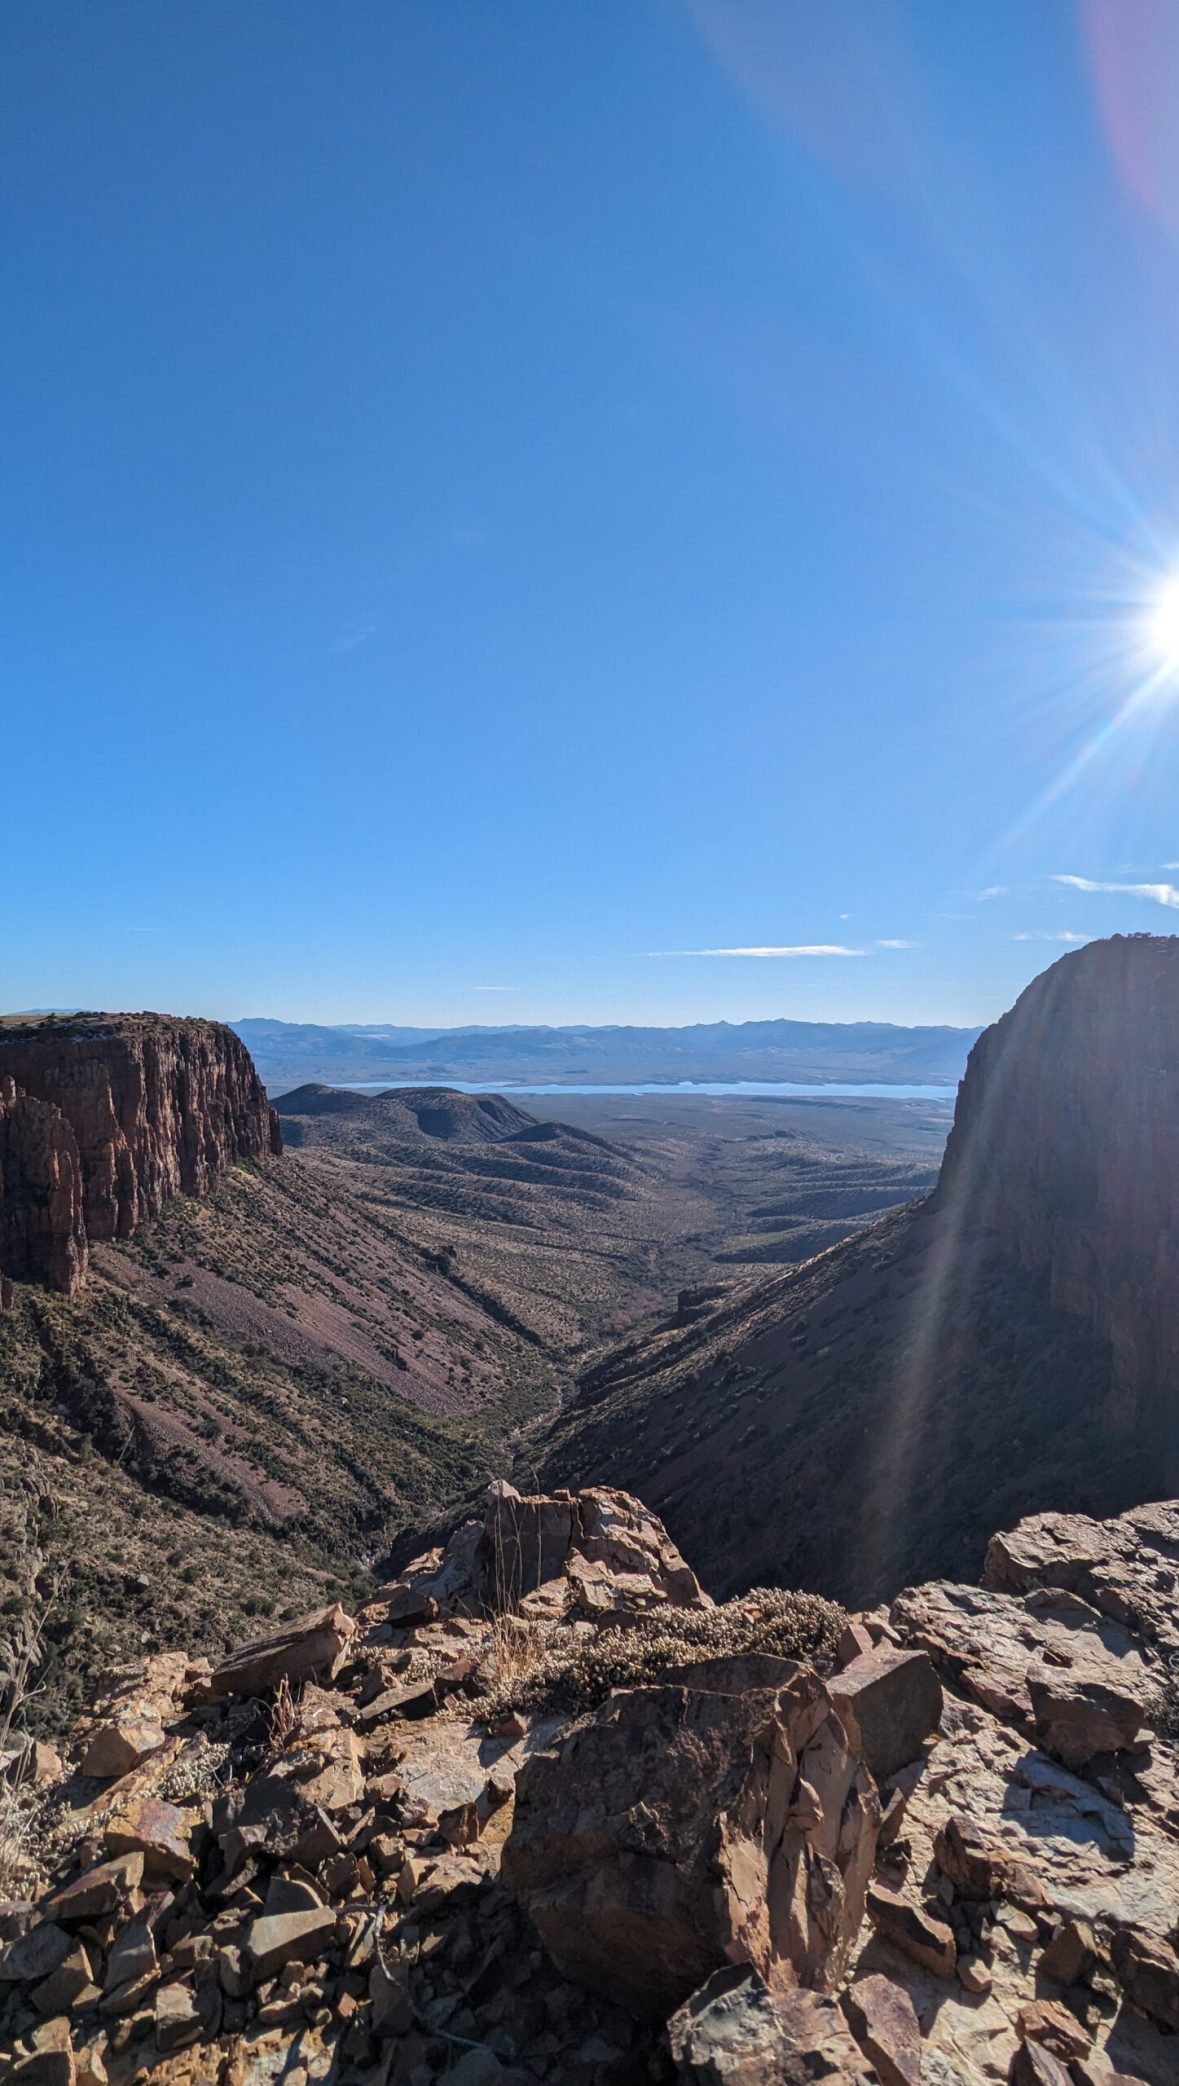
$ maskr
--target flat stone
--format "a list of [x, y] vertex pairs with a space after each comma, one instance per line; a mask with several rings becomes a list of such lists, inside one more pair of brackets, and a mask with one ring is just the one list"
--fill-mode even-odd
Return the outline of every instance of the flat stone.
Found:
[[831, 1697], [854, 1749], [879, 1782], [918, 1757], [926, 1740], [938, 1730], [943, 1704], [942, 1687], [927, 1652], [882, 1644], [862, 1653], [830, 1680]]
[[47, 1978], [35, 1987], [30, 1995], [32, 2003], [39, 2013], [48, 2018], [70, 2013], [84, 1995], [94, 1989], [95, 1966], [85, 1945], [77, 1941], [69, 1953]]
[[718, 1971], [672, 2015], [667, 2025], [667, 2040], [681, 2086], [802, 2086], [821, 2080], [832, 2086], [875, 2086], [877, 2077], [852, 2036], [836, 2002], [809, 1990], [770, 1991], [757, 1972], [737, 1963]]
[[1122, 1751], [1134, 1745], [1145, 1718], [1142, 1701], [1134, 1694], [1096, 1676], [1074, 1674], [1053, 1666], [1042, 1665], [1029, 1668], [1027, 1683], [1038, 1735], [1045, 1750], [1074, 1770], [1083, 1767], [1098, 1754]]
[[1111, 1952], [1114, 1972], [1131, 2005], [1153, 2022], [1173, 2033], [1179, 2033], [1179, 1955], [1166, 1941], [1124, 1928], [1114, 1935]]
[[159, 1968], [156, 1945], [152, 1932], [143, 1921], [135, 1921], [123, 1926], [115, 1937], [108, 1954], [104, 1982], [104, 1991], [111, 1993], [153, 1975]]
[[1010, 2086], [1073, 2086], [1069, 2070], [1046, 2046], [1038, 2043], [1020, 2042], [1013, 2056], [1009, 2072]]
[[288, 1962], [313, 1962], [321, 1959], [336, 1940], [338, 1928], [337, 1914], [330, 1908], [325, 1907], [305, 1911], [261, 1916], [252, 1921], [246, 1937], [246, 1947], [258, 1977], [265, 1980]]
[[993, 1984], [993, 1975], [981, 1958], [973, 1956], [959, 1957], [957, 1968], [958, 1979], [964, 1990], [975, 1996], [982, 1996], [991, 1991]]
[[32, 2054], [17, 2059], [8, 2075], [10, 2081], [21, 2086], [76, 2086], [76, 2068], [68, 2021], [61, 2017], [45, 2023], [34, 2038], [35, 2046]]

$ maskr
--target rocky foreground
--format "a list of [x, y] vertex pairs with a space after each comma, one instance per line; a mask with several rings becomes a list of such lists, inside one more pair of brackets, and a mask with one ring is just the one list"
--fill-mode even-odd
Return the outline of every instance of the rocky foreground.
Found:
[[849, 2086], [1106, 2086], [1120, 2076], [1163, 2086], [1179, 2077], [1179, 1813], [1171, 1662], [1179, 1658], [1179, 1503], [1144, 1508], [1109, 1522], [1043, 1514], [992, 1542], [983, 1587], [935, 1582], [856, 1618], [812, 1597], [760, 1591], [715, 1608], [657, 1521], [627, 1495], [603, 1489], [529, 1500], [497, 1485], [485, 1509], [354, 1618], [333, 1606], [214, 1665], [163, 1653], [113, 1677], [61, 1761], [47, 1746], [10, 1747], [0, 1919], [0, 2044], [20, 2085], [307, 2086], [307, 2081], [628, 2086], [628, 2082], [849, 2082]]

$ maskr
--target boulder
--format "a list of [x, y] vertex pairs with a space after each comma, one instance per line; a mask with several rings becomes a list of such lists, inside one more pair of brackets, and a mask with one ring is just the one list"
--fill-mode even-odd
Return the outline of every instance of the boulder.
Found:
[[288, 1962], [308, 1963], [319, 1960], [335, 1942], [338, 1926], [337, 1916], [329, 1906], [302, 1911], [260, 1916], [251, 1923], [246, 1939], [248, 1953], [259, 1980], [268, 1978]]
[[356, 1632], [356, 1624], [337, 1603], [303, 1617], [270, 1636], [248, 1644], [231, 1653], [214, 1668], [207, 1684], [209, 1698], [214, 1701], [266, 1693], [284, 1680], [293, 1685], [313, 1679], [326, 1680], [335, 1675]]
[[1012, 2086], [1073, 2086], [1069, 2069], [1044, 2045], [1034, 2042], [1020, 2042], [1017, 2047], [1010, 2064], [1009, 2077]]
[[620, 1692], [553, 1746], [531, 1754], [517, 1777], [514, 1820], [503, 1854], [502, 1880], [523, 1901], [555, 1962], [566, 1974], [644, 2014], [665, 2014], [726, 1962], [751, 1962], [772, 1989], [795, 1983], [823, 1989], [838, 1983], [859, 1928], [879, 1817], [878, 1800], [862, 1763], [851, 1753], [823, 1682], [801, 1667], [782, 1688], [724, 1693], [714, 1660], [708, 1690], [674, 1685]]
[[1005, 1900], [1024, 1909], [1039, 1909], [1047, 1903], [1045, 1893], [1033, 1870], [976, 1823], [966, 1817], [952, 1816], [935, 1837], [934, 1850], [938, 1865], [954, 1885], [959, 1896], [978, 1902]]
[[32, 2054], [17, 2057], [8, 2076], [12, 2083], [19, 2082], [19, 2086], [76, 2086], [76, 2065], [71, 2042], [68, 2018], [62, 2016], [46, 2022], [35, 2034]]
[[876, 2076], [851, 2035], [835, 2001], [809, 1990], [771, 1991], [756, 1971], [740, 1963], [717, 1971], [668, 2021], [667, 2036], [679, 2086], [810, 2086], [821, 2079], [829, 2086], [876, 2086]]
[[158, 1798], [142, 1797], [130, 1801], [109, 1820], [105, 1835], [107, 1850], [112, 1856], [139, 1851], [144, 1857], [144, 1877], [149, 1884], [169, 1881], [184, 1882], [194, 1874], [196, 1865], [189, 1841], [191, 1822], [182, 1809]]
[[45, 1899], [42, 1909], [48, 1919], [65, 1924], [80, 1923], [101, 1918], [122, 1908], [142, 1881], [145, 1860], [140, 1852], [131, 1852], [92, 1867]]
[[202, 2032], [202, 2023], [193, 1992], [180, 1982], [171, 1982], [160, 1987], [155, 1996], [154, 2016], [157, 2047], [162, 2053], [178, 2049], [197, 2039]]
[[942, 1711], [942, 1687], [929, 1657], [924, 1651], [900, 1649], [883, 1642], [852, 1659], [830, 1682], [831, 1696], [851, 1742], [879, 1783], [919, 1756], [924, 1742], [937, 1731]]
[[1132, 1748], [1144, 1721], [1143, 1703], [1137, 1696], [1105, 1680], [1044, 1665], [1029, 1668], [1027, 1683], [1038, 1735], [1045, 1750], [1071, 1768], [1080, 1769], [1097, 1755]]
[[843, 1995], [842, 2007], [856, 2041], [879, 2075], [881, 2086], [921, 2086], [921, 2028], [909, 1993], [893, 1980], [877, 1973], [858, 1979]]
[[124, 1776], [164, 1745], [165, 1732], [155, 1717], [129, 1711], [97, 1727], [90, 1737], [81, 1761], [82, 1772], [103, 1780]]
[[1041, 2044], [1066, 2063], [1072, 2059], [1082, 2057], [1088, 2052], [1092, 2039], [1066, 2007], [1049, 2000], [1035, 2000], [1027, 2003], [1018, 2010], [1015, 2021], [1016, 2032], [1022, 2040]]
[[1098, 1961], [1098, 1948], [1092, 1928], [1084, 1921], [1071, 1919], [1058, 1925], [1040, 1958], [1038, 1967], [1041, 1974], [1057, 1985], [1068, 1988], [1085, 1982]]
[[71, 1937], [60, 1927], [48, 1920], [44, 1920], [11, 1940], [0, 1956], [0, 1981], [9, 1982], [37, 1981], [46, 1978], [67, 1958], [73, 1945]]
[[1131, 1929], [1121, 1929], [1114, 1936], [1111, 1951], [1114, 1973], [1131, 2006], [1159, 2026], [1174, 2034], [1179, 2034], [1179, 1955], [1169, 1943]]
[[880, 1938], [892, 1948], [935, 1976], [948, 1981], [956, 1978], [957, 1949], [953, 1931], [946, 1923], [900, 1893], [874, 1884], [867, 1893], [866, 1908]]

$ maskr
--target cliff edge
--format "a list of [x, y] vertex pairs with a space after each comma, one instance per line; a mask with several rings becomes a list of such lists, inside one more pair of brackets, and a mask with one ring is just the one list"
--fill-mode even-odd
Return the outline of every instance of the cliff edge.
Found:
[[72, 1295], [85, 1273], [88, 1242], [128, 1237], [176, 1194], [209, 1194], [228, 1165], [281, 1152], [281, 1131], [246, 1048], [232, 1030], [219, 1023], [149, 1014], [81, 1014], [36, 1020], [12, 1019], [0, 1025], [0, 1271], [11, 1280], [32, 1280]]

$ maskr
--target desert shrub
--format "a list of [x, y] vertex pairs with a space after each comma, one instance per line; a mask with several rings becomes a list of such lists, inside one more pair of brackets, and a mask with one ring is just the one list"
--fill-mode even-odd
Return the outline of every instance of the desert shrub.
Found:
[[671, 1669], [719, 1657], [751, 1652], [810, 1662], [832, 1653], [848, 1617], [839, 1605], [812, 1593], [760, 1588], [711, 1609], [666, 1608], [623, 1628], [606, 1628], [589, 1635], [557, 1628], [526, 1670], [502, 1673], [493, 1691], [477, 1707], [476, 1713], [493, 1719], [512, 1710], [574, 1712], [601, 1704], [613, 1689], [655, 1684]]

